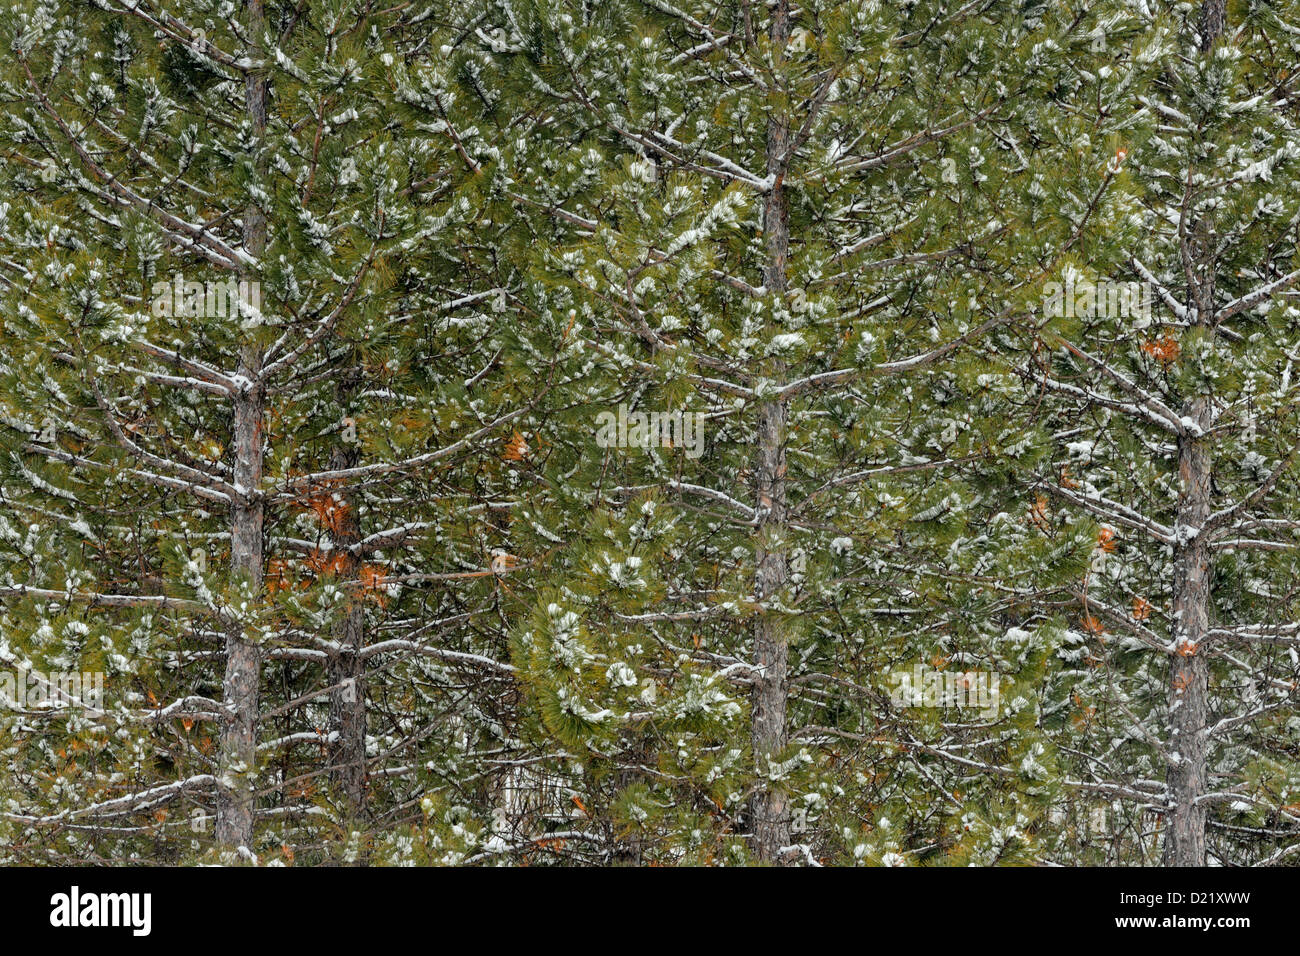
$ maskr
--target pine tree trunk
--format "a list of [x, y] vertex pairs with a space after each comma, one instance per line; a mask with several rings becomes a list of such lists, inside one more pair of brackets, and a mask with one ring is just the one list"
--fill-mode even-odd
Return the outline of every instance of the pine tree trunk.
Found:
[[1203, 0], [1198, 28], [1200, 34], [1202, 51], [1209, 51], [1217, 40], [1222, 34], [1226, 25], [1226, 0]]
[[[1212, 460], [1208, 433], [1212, 410], [1208, 397], [1196, 396], [1183, 407], [1182, 416], [1198, 425], [1201, 435], [1181, 435], [1178, 442], [1179, 494], [1175, 524], [1178, 541], [1174, 550], [1173, 611], [1173, 646], [1168, 693], [1170, 766], [1167, 772], [1167, 785], [1172, 804], [1166, 827], [1164, 863], [1171, 866], [1204, 866], [1206, 861], [1205, 832], [1207, 811], [1198, 801], [1205, 792], [1207, 779], [1206, 720], [1208, 709], [1208, 671], [1205, 642], [1208, 635], [1211, 573], [1211, 554], [1201, 532], [1212, 512]], [[1208, 222], [1195, 222], [1189, 231], [1194, 240], [1185, 247], [1192, 278], [1191, 297], [1197, 325], [1209, 325], [1213, 319], [1215, 276], [1214, 241]]]
[[[255, 807], [255, 779], [261, 653], [257, 644], [246, 639], [239, 625], [232, 625], [227, 634], [223, 698], [234, 714], [220, 732], [220, 774], [217, 795], [216, 840], [221, 846], [252, 848]], [[233, 407], [234, 484], [240, 495], [231, 503], [231, 578], [251, 595], [261, 595], [263, 584], [263, 557], [264, 509], [260, 494], [263, 465], [263, 420], [265, 397], [261, 382], [262, 356], [259, 346], [250, 343], [241, 348], [237, 373], [253, 385], [235, 396]], [[267, 81], [260, 69], [253, 69], [246, 79], [246, 111], [259, 140], [265, 131], [267, 112]], [[244, 210], [243, 247], [249, 255], [260, 258], [265, 249], [267, 236], [265, 212], [252, 203]], [[251, 58], [261, 66], [264, 23], [262, 0], [250, 0], [246, 9]]]
[[[1206, 809], [1199, 801], [1207, 790], [1208, 662], [1204, 643], [1208, 635], [1212, 562], [1204, 537], [1198, 533], [1189, 541], [1179, 540], [1174, 552], [1173, 635], [1174, 654], [1170, 666], [1169, 707], [1171, 764], [1167, 772], [1167, 784], [1172, 804], [1165, 829], [1164, 862], [1167, 866], [1206, 866]], [[1212, 461], [1207, 433], [1212, 421], [1209, 399], [1200, 396], [1187, 403], [1182, 415], [1198, 424], [1201, 436], [1182, 435], [1178, 443], [1180, 492], [1175, 528], [1183, 534], [1203, 529], [1212, 511]], [[1185, 265], [1192, 280], [1190, 291], [1198, 324], [1209, 325], [1213, 320], [1216, 265], [1215, 242], [1208, 222], [1201, 220], [1187, 231], [1195, 240], [1184, 248]], [[1210, 50], [1226, 28], [1225, 0], [1203, 0], [1199, 27], [1202, 50]]]
[[328, 756], [332, 781], [346, 799], [348, 812], [354, 817], [363, 812], [365, 806], [366, 786], [365, 746], [367, 723], [364, 668], [358, 654], [364, 639], [364, 610], [358, 603], [348, 609], [336, 629], [334, 640], [343, 647], [329, 658], [328, 677], [331, 684], [329, 723], [331, 740]]
[[[327, 676], [331, 687], [329, 719], [330, 742], [328, 753], [331, 780], [346, 799], [348, 812], [354, 817], [364, 810], [366, 783], [365, 746], [367, 722], [364, 665], [358, 654], [364, 643], [365, 629], [364, 592], [358, 590], [350, 596], [350, 602], [334, 629], [333, 641], [337, 646], [328, 659]], [[360, 540], [358, 515], [351, 503], [346, 501], [341, 520], [333, 536], [334, 546], [344, 559], [338, 573], [344, 581], [356, 581], [361, 561], [349, 549]], [[358, 460], [357, 453], [340, 445], [331, 454], [330, 469], [337, 470], [354, 467]]]
[[[1173, 804], [1166, 827], [1164, 863], [1173, 866], [1204, 866], [1206, 862], [1206, 809], [1198, 802], [1206, 791], [1207, 776], [1206, 729], [1208, 686], [1208, 671], [1204, 643], [1208, 633], [1211, 565], [1210, 553], [1201, 535], [1174, 549], [1174, 653], [1170, 668], [1169, 704], [1171, 764], [1166, 777]], [[1182, 529], [1202, 529], [1211, 513], [1211, 462], [1207, 439], [1184, 436], [1179, 444], [1180, 497], [1176, 527]], [[1190, 403], [1184, 413], [1206, 430], [1210, 424], [1209, 400], [1199, 397]]]
[[[761, 862], [782, 863], [782, 850], [791, 844], [790, 817], [786, 794], [767, 780], [769, 758], [787, 745], [788, 639], [786, 621], [779, 615], [764, 612], [756, 617], [754, 637], [754, 662], [760, 670], [753, 687], [751, 742], [760, 781], [751, 806], [754, 851]], [[757, 500], [756, 598], [761, 602], [779, 594], [788, 580], [786, 470], [786, 438], [788, 407], [784, 400], [764, 402], [758, 412], [755, 473]], [[763, 227], [766, 249], [764, 283], [769, 294], [780, 295], [787, 289], [786, 269], [789, 247], [789, 208], [781, 180], [789, 136], [788, 118], [775, 108], [769, 118], [766, 138], [767, 172], [776, 178], [764, 201]], [[789, 38], [788, 0], [776, 0], [770, 37], [779, 58]], [[778, 380], [784, 369], [779, 362], [773, 380]]]
[[[227, 632], [223, 696], [234, 716], [223, 725], [220, 737], [220, 779], [218, 791], [216, 837], [219, 844], [229, 847], [245, 846], [251, 850], [255, 798], [253, 774], [255, 770], [260, 676], [260, 650], [257, 644], [246, 639], [238, 623]], [[260, 387], [237, 396], [234, 405], [234, 485], [248, 495], [232, 503], [231, 526], [231, 578], [251, 594], [261, 593], [263, 573], [263, 504], [256, 494], [262, 475], [262, 420], [264, 399]], [[246, 346], [240, 359], [239, 374], [251, 380], [259, 371], [257, 350]]]

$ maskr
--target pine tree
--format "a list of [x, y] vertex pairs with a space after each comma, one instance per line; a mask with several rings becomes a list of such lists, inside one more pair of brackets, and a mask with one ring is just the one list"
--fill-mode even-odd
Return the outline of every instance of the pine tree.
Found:
[[4, 860], [19, 862], [782, 865], [1263, 864], [1290, 860], [1297, 812], [1296, 427], [1296, 4], [1092, 0], [1078, 4], [847, 0], [430, 0], [392, 5], [28, 0], [5, 14], [0, 100], [0, 669]]
[[1290, 758], [1295, 671], [1290, 583], [1294, 575], [1294, 403], [1290, 378], [1294, 351], [1295, 126], [1288, 75], [1295, 10], [1291, 5], [1227, 8], [1218, 0], [1199, 5], [1140, 5], [1146, 33], [1139, 46], [1145, 79], [1104, 100], [1099, 125], [1132, 116], [1115, 157], [1130, 188], [1109, 213], [1109, 240], [1062, 271], [1027, 378], [1053, 432], [1053, 454], [1036, 474], [1047, 536], [1088, 532], [1096, 538], [1091, 569], [1062, 599], [1074, 605], [1059, 655], [1070, 664], [1052, 680], [1053, 736], [1063, 757], [1107, 802], [1090, 807], [1109, 843], [1092, 859], [1191, 866], [1274, 862], [1291, 852], [1276, 840], [1294, 819], [1295, 762]]
[[[990, 375], [974, 344], [1031, 314], [1043, 276], [1077, 239], [1078, 223], [1048, 213], [1048, 183], [1072, 143], [1036, 144], [1020, 110], [1046, 69], [1093, 41], [1074, 16], [1045, 17], [1042, 11], [828, 3], [793, 11], [787, 4], [489, 3], [465, 11], [461, 33], [481, 39], [457, 66], [468, 93], [482, 99], [485, 117], [508, 111], [524, 118], [517, 139], [500, 147], [498, 195], [536, 226], [531, 273], [552, 289], [550, 314], [566, 309], [591, 369], [582, 406], [551, 424], [552, 463], [564, 480], [547, 486], [548, 525], [566, 539], [530, 620], [518, 628], [513, 657], [538, 712], [533, 734], [554, 739], [546, 765], [581, 803], [582, 833], [602, 833], [606, 852], [640, 861], [900, 859], [899, 847], [973, 853], [971, 830], [1005, 856], [1004, 826], [960, 823], [962, 801], [915, 757], [932, 751], [989, 796], [987, 765], [961, 756], [983, 729], [922, 741], [889, 703], [886, 667], [987, 653], [989, 616], [1008, 602], [980, 592], [978, 556], [958, 550], [996, 497], [1001, 454], [1023, 440], [1023, 430], [1001, 427], [1015, 379]], [[1007, 718], [987, 750], [1013, 791], [1043, 789], [1017, 769], [1038, 746], [1028, 710]], [[664, 416], [700, 413], [703, 432], [662, 434]], [[881, 834], [900, 807], [907, 825], [883, 841], [861, 839], [862, 820]], [[990, 799], [989, 819], [1024, 821], [1024, 806]], [[912, 818], [918, 784], [945, 809]], [[1026, 685], [1042, 673], [1047, 655], [1021, 660]], [[1097, 193], [1108, 185], [1091, 166], [1076, 173]]]
[[[365, 812], [366, 781], [408, 776], [409, 717], [383, 709], [369, 738], [367, 698], [385, 698], [387, 676], [365, 672], [397, 656], [442, 653], [417, 639], [433, 623], [408, 614], [431, 603], [424, 563], [397, 575], [404, 543], [425, 533], [476, 544], [483, 505], [498, 485], [464, 479], [546, 391], [520, 374], [502, 380], [476, 349], [509, 319], [490, 254], [471, 267], [459, 253], [479, 228], [472, 177], [444, 175], [459, 144], [394, 114], [426, 70], [418, 11], [386, 11], [358, 19], [342, 7], [270, 6], [251, 0], [231, 19], [212, 4], [26, 5], [8, 24], [16, 69], [6, 87], [8, 203], [4, 208], [6, 329], [4, 497], [6, 652], [18, 661], [108, 671], [104, 707], [68, 715], [18, 713], [10, 721], [21, 769], [7, 785], [22, 811], [6, 818], [31, 836], [76, 819], [86, 829], [34, 840], [70, 857], [137, 852], [136, 837], [105, 825], [117, 819], [144, 819], [176, 854], [214, 811], [216, 846], [248, 860], [321, 813], [345, 822]], [[456, 474], [453, 494], [430, 494], [436, 468]], [[493, 574], [485, 555], [447, 579]], [[194, 805], [195, 825], [171, 810], [177, 799]], [[259, 836], [259, 814], [275, 824]]]

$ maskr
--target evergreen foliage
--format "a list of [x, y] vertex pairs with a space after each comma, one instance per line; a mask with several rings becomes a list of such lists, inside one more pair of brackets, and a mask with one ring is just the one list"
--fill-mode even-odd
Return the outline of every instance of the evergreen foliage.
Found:
[[[1254, 864], [1287, 862], [1298, 843], [1296, 471], [1297, 242], [1296, 5], [1148, 0], [956, 3], [951, 0], [422, 0], [405, 4], [23, 0], [0, 16], [0, 662], [17, 680], [0, 715], [0, 860], [25, 863], [841, 865]], [[75, 700], [59, 700], [58, 675], [88, 675]]]

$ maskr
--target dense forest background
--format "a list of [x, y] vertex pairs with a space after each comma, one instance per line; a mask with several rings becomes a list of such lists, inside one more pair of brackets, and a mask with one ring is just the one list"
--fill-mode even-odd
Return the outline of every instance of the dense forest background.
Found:
[[19, 0], [0, 13], [0, 862], [40, 864], [1287, 865], [1300, 847], [1300, 373], [1300, 3], [1276, 0]]

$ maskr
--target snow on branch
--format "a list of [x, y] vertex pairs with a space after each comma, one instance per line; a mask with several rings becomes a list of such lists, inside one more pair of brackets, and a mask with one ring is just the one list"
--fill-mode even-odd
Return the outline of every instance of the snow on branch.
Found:
[[754, 521], [756, 516], [754, 509], [721, 491], [676, 480], [669, 480], [659, 484], [632, 486], [621, 486], [610, 490], [613, 495], [626, 496], [649, 490], [663, 488], [680, 493], [695, 495], [725, 505], [748, 522]]
[[1145, 265], [1135, 258], [1130, 258], [1130, 265], [1143, 279], [1152, 286], [1174, 315], [1182, 322], [1187, 322], [1189, 313], [1187, 307], [1176, 299], [1170, 290], [1155, 277]]
[[1265, 480], [1255, 489], [1234, 505], [1211, 514], [1202, 528], [1202, 532], [1211, 532], [1251, 508], [1270, 493], [1283, 475], [1293, 464], [1297, 451], [1295, 447], [1281, 460]]
[[543, 390], [532, 402], [501, 416], [455, 442], [439, 449], [398, 462], [373, 464], [319, 472], [293, 478], [284, 484], [278, 497], [282, 499], [292, 499], [305, 490], [324, 484], [350, 483], [409, 470], [443, 460], [470, 448], [475, 442], [501, 427], [525, 415], [547, 389]]
[[30, 597], [37, 600], [109, 608], [153, 608], [163, 610], [173, 610], [208, 616], [220, 616], [213, 609], [196, 601], [160, 595], [130, 595], [58, 590], [28, 587], [24, 585], [0, 586], [0, 597]]
[[200, 361], [180, 355], [178, 352], [164, 348], [146, 340], [133, 340], [132, 346], [145, 353], [164, 362], [177, 366], [190, 374], [204, 381], [220, 387], [228, 394], [237, 394], [247, 383], [234, 376], [220, 371]]
[[498, 661], [483, 655], [461, 652], [429, 645], [412, 640], [392, 639], [370, 645], [363, 649], [357, 657], [364, 660], [383, 654], [401, 652], [437, 658], [453, 663], [466, 663], [511, 675], [515, 674], [517, 669], [511, 664]]
[[1173, 545], [1178, 542], [1174, 530], [1142, 514], [1134, 509], [1095, 493], [1083, 495], [1054, 483], [1042, 481], [1038, 483], [1037, 487], [1108, 521], [1148, 533], [1163, 544]]
[[173, 240], [203, 256], [218, 267], [232, 271], [257, 265], [256, 260], [242, 250], [232, 247], [200, 225], [187, 222], [159, 206], [156, 200], [150, 200], [138, 194], [99, 164], [50, 101], [36, 80], [25, 57], [19, 55], [28, 79], [28, 84], [42, 110], [51, 117], [83, 163], [111, 192], [95, 190], [96, 194], [111, 204], [140, 212], [153, 219]]
[[873, 156], [859, 159], [844, 158], [835, 163], [838, 172], [862, 172], [888, 165], [901, 159], [917, 149], [974, 125], [992, 114], [998, 104], [993, 104], [967, 118], [941, 127], [924, 130], [896, 142], [886, 147]]
[[1215, 324], [1220, 323], [1238, 314], [1259, 304], [1295, 284], [1300, 278], [1300, 269], [1297, 269], [1229, 303], [1217, 311], [1215, 317]]
[[200, 774], [178, 781], [146, 790], [79, 808], [45, 816], [30, 816], [4, 812], [5, 820], [28, 825], [55, 825], [88, 817], [118, 816], [151, 810], [187, 792], [204, 791], [215, 785], [216, 779], [212, 774]]
[[[247, 59], [238, 59], [222, 50], [207, 38], [205, 31], [191, 27], [169, 12], [161, 9], [155, 18], [144, 10], [139, 0], [127, 3], [123, 8], [116, 8], [105, 0], [95, 0], [96, 5], [110, 13], [135, 16], [151, 26], [157, 31], [182, 44], [197, 55], [210, 61], [210, 65], [220, 64], [241, 74], [246, 74], [254, 66]], [[227, 74], [226, 79], [235, 79]]]
[[1093, 356], [1063, 338], [1060, 342], [1062, 347], [1113, 382], [1134, 399], [1135, 403], [1155, 417], [1162, 419], [1178, 434], [1196, 434], [1200, 430], [1186, 418], [1181, 418], [1165, 405], [1158, 397], [1143, 389], [1129, 378], [1100, 359]]

